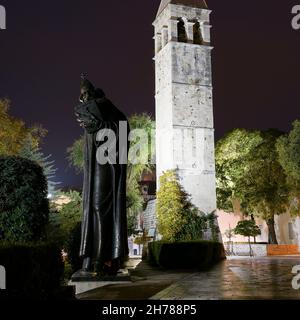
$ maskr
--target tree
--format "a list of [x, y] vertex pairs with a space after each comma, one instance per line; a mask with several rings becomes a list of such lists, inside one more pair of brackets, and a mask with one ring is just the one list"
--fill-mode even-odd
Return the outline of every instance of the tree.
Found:
[[[147, 137], [148, 143], [140, 144], [139, 136], [133, 136], [130, 141], [129, 160], [127, 170], [127, 205], [128, 227], [129, 234], [134, 234], [136, 230], [135, 229], [137, 215], [141, 212], [143, 208], [144, 202], [141, 192], [139, 183], [141, 180], [144, 173], [151, 172], [154, 168], [151, 157], [153, 155], [152, 151], [152, 147], [155, 142], [153, 139], [153, 131], [155, 128], [155, 123], [150, 115], [144, 114], [135, 114], [129, 118], [129, 122], [131, 131], [136, 130], [143, 130]], [[140, 147], [139, 151], [141, 159], [147, 160], [136, 163], [132, 163], [130, 160], [130, 156], [132, 155], [132, 150], [134, 150], [139, 143]]]
[[0, 155], [18, 155], [23, 145], [25, 139], [30, 135], [32, 139], [32, 143], [37, 146], [39, 142], [41, 137], [41, 136], [45, 135], [45, 130], [40, 127], [36, 126], [30, 128], [26, 127], [25, 123], [21, 120], [13, 117], [9, 115], [9, 111], [11, 104], [10, 100], [6, 99], [0, 99]]
[[229, 254], [233, 254], [233, 244], [232, 237], [233, 239], [235, 235], [234, 228], [233, 230], [229, 224], [229, 229], [226, 230], [224, 234], [229, 241], [228, 244], [229, 244], [228, 249]]
[[155, 144], [153, 133], [155, 129], [155, 123], [151, 117], [144, 113], [142, 114], [135, 114], [129, 118], [129, 122], [131, 130], [143, 130], [147, 136], [147, 143], [143, 144], [140, 144], [140, 138], [138, 135], [131, 138], [130, 145], [129, 155], [131, 154], [131, 150], [134, 149], [137, 144], [139, 144], [141, 148], [139, 149], [140, 153], [140, 158], [147, 160], [141, 163], [134, 164], [129, 161], [128, 166], [128, 178], [129, 186], [132, 179], [139, 182], [144, 172], [148, 172], [152, 171], [154, 167], [153, 163], [154, 151], [153, 147]]
[[158, 225], [157, 225], [159, 233], [163, 236], [163, 240], [170, 241], [177, 241], [179, 233], [181, 232], [182, 226], [187, 224], [187, 216], [184, 214], [186, 210], [189, 210], [193, 207], [189, 201], [188, 196], [184, 191], [178, 181], [178, 177], [175, 171], [166, 171], [160, 178], [160, 188], [157, 194], [157, 213]]
[[180, 184], [176, 170], [171, 170], [164, 173], [160, 178], [160, 188], [157, 194], [157, 207], [158, 230], [165, 241], [170, 241], [174, 242], [179, 241], [184, 241], [201, 240], [203, 237], [203, 232], [207, 230], [207, 218], [203, 215], [201, 215], [191, 202], [190, 197], [184, 190]]
[[261, 232], [259, 228], [255, 223], [255, 221], [251, 220], [245, 220], [239, 222], [234, 230], [234, 233], [238, 235], [241, 235], [245, 237], [248, 237], [248, 241], [250, 250], [250, 256], [253, 256], [253, 253], [251, 245], [251, 237], [256, 237], [261, 234]]
[[46, 136], [47, 132], [42, 126], [36, 125], [30, 128], [26, 126], [24, 122], [9, 115], [10, 101], [6, 99], [0, 101], [0, 154], [10, 156], [18, 156], [37, 162], [43, 169], [48, 181], [48, 192], [53, 195], [57, 183], [52, 180], [55, 176], [56, 170], [53, 165], [54, 161], [48, 161], [51, 156], [45, 157], [43, 154], [39, 146], [42, 139]]
[[[139, 136], [133, 136], [130, 142], [130, 148], [129, 155], [133, 149], [139, 144], [141, 147], [139, 150], [141, 158], [148, 159], [144, 162], [135, 164], [128, 162], [127, 175], [127, 205], [128, 227], [129, 234], [134, 234], [137, 214], [143, 209], [143, 198], [141, 194], [139, 183], [142, 177], [143, 173], [153, 170], [154, 166], [152, 165], [153, 147], [155, 143], [153, 140], [153, 131], [155, 128], [155, 123], [149, 115], [143, 113], [139, 115], [135, 114], [129, 118], [129, 122], [131, 130], [136, 130], [143, 129], [148, 138], [148, 143], [144, 144], [140, 144]], [[67, 151], [69, 163], [79, 172], [83, 172], [84, 162], [84, 155], [83, 151], [84, 143], [84, 138], [83, 136], [76, 140], [73, 144]]]
[[292, 215], [298, 216], [300, 213], [300, 155], [300, 121], [296, 120], [293, 124], [293, 128], [289, 134], [284, 135], [279, 138], [276, 145], [279, 157], [279, 162], [283, 168], [285, 173], [287, 177], [287, 182], [289, 189], [290, 207], [290, 211]]
[[142, 195], [141, 197], [140, 187], [138, 183], [138, 182], [133, 180], [130, 184], [131, 185], [127, 185], [126, 199], [127, 213], [127, 222], [128, 234], [131, 235], [135, 234], [137, 230], [136, 231], [137, 221], [137, 216], [141, 211], [143, 207], [144, 201]]
[[67, 254], [66, 258], [67, 266], [71, 265], [70, 275], [82, 267], [82, 260], [79, 256], [80, 245], [81, 241], [81, 226], [82, 204], [82, 197], [80, 193], [76, 191], [70, 191], [68, 192], [59, 192], [54, 200], [51, 201], [51, 206], [49, 223], [47, 229], [47, 237], [48, 241], [52, 242], [59, 246]]
[[263, 218], [267, 223], [269, 231], [269, 242], [272, 244], [278, 244], [275, 229], [275, 222], [274, 217], [283, 213], [285, 213], [289, 204], [288, 199], [288, 189], [285, 172], [279, 162], [276, 147], [276, 143], [279, 137], [282, 136], [282, 132], [275, 129], [271, 129], [260, 133], [263, 140], [261, 144], [254, 148], [250, 154], [249, 160], [247, 165], [245, 168], [245, 173], [237, 186], [241, 191], [239, 196], [242, 200], [242, 208], [243, 212], [251, 213], [255, 216]]
[[53, 181], [55, 177], [57, 170], [54, 166], [54, 160], [49, 160], [51, 157], [51, 155], [45, 156], [38, 145], [34, 143], [31, 135], [28, 135], [24, 140], [21, 148], [18, 155], [24, 158], [35, 162], [42, 167], [45, 175], [47, 179], [48, 188], [48, 192], [51, 196], [55, 196], [56, 192], [56, 188], [60, 183]]
[[229, 229], [226, 230], [224, 234], [226, 237], [226, 239], [227, 237], [230, 243], [231, 241], [231, 240], [234, 236], [235, 232], [234, 234], [234, 229], [232, 229], [229, 225]]
[[79, 139], [74, 142], [72, 146], [67, 149], [68, 157], [68, 158], [70, 165], [74, 167], [78, 173], [82, 172], [84, 167], [84, 136], [81, 136]]
[[273, 244], [277, 244], [274, 216], [284, 213], [288, 205], [288, 190], [286, 182], [286, 176], [279, 162], [276, 147], [277, 140], [283, 133], [274, 129], [262, 132], [241, 130], [239, 129], [234, 131], [218, 142], [217, 151], [217, 161], [218, 207], [228, 212], [234, 209], [232, 204], [236, 199], [239, 202], [242, 213], [246, 216], [252, 215], [263, 218], [267, 223], [269, 231], [269, 242]]
[[58, 201], [61, 197], [70, 200], [61, 206], [56, 206], [55, 202], [51, 204], [50, 219], [48, 228], [47, 233], [50, 240], [55, 242], [65, 247], [68, 240], [73, 229], [81, 222], [82, 206], [82, 197], [80, 193], [76, 191], [72, 191], [68, 192], [61, 192], [56, 196]]
[[10, 241], [19, 241], [23, 242], [45, 239], [45, 231], [49, 216], [49, 205], [47, 197], [47, 183], [41, 167], [34, 162], [19, 157], [11, 156], [0, 156], [0, 238]]
[[238, 183], [243, 177], [245, 173], [245, 167], [249, 160], [248, 160], [253, 149], [259, 145], [262, 141], [259, 131], [248, 131], [244, 129], [235, 129], [220, 140], [218, 142], [216, 146], [216, 169], [217, 175], [216, 179], [217, 183], [217, 200], [218, 208], [230, 213], [234, 211], [234, 204], [236, 200], [240, 200], [237, 194], [239, 190], [237, 188]]

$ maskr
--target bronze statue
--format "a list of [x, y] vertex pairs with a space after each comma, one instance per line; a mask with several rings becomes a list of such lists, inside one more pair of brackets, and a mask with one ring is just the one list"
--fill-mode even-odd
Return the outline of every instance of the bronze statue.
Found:
[[[83, 209], [80, 256], [83, 260], [83, 268], [72, 277], [89, 277], [97, 275], [116, 275], [122, 264], [128, 255], [127, 223], [126, 214], [126, 175], [127, 165], [119, 161], [121, 153], [128, 155], [128, 145], [121, 145], [119, 138], [119, 124], [122, 120], [127, 126], [127, 134], [129, 134], [129, 128], [128, 121], [125, 115], [114, 106], [111, 101], [107, 99], [104, 93], [101, 89], [95, 89], [93, 85], [82, 75], [81, 86], [80, 105], [75, 108], [75, 113], [78, 121], [85, 131], [84, 164], [83, 203]], [[101, 129], [109, 129], [114, 132], [116, 139], [116, 163], [99, 164], [96, 158], [97, 149], [104, 143], [96, 140], [97, 134]]]

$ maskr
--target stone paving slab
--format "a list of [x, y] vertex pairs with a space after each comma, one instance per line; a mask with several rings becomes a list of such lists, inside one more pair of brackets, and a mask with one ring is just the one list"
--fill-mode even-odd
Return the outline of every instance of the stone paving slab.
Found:
[[292, 287], [292, 281], [293, 277], [292, 270], [293, 266], [300, 265], [300, 257], [294, 256], [292, 257], [242, 258], [229, 259], [219, 264], [209, 271], [195, 273], [175, 283], [152, 297], [153, 300], [249, 300], [253, 300], [300, 299], [300, 290], [294, 290]]
[[293, 278], [292, 269], [295, 265], [300, 265], [300, 256], [294, 256], [292, 257], [268, 257], [264, 258], [236, 257], [229, 259], [220, 263], [208, 271], [198, 271], [174, 270], [170, 271], [154, 268], [143, 262], [131, 273], [132, 283], [128, 284], [111, 285], [82, 294], [77, 296], [78, 299], [87, 300], [143, 300], [147, 299], [156, 300], [266, 300], [287, 299], [296, 300], [300, 299], [300, 290], [295, 290], [291, 287]]
[[151, 267], [144, 261], [140, 263], [136, 269], [130, 272], [132, 281], [130, 284], [120, 284], [110, 285], [77, 295], [76, 298], [82, 300], [146, 300], [183, 278], [190, 275], [190, 271], [181, 271], [179, 270], [169, 271]]

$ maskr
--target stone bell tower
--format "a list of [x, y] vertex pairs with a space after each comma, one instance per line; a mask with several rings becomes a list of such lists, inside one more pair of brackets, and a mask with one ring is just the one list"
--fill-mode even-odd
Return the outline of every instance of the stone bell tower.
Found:
[[210, 12], [204, 0], [162, 0], [154, 23], [155, 33], [156, 98], [156, 120], [157, 134], [156, 138], [157, 166], [157, 181], [164, 171], [177, 168], [182, 186], [191, 195], [193, 204], [206, 214], [213, 212], [216, 208], [216, 196], [214, 142], [211, 54], [212, 50], [210, 43]]

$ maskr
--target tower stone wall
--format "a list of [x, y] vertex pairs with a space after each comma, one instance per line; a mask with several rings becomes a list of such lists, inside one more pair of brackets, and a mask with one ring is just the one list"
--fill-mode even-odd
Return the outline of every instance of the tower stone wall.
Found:
[[163, 2], [154, 23], [155, 33], [155, 54], [156, 78], [156, 122], [157, 134], [156, 138], [157, 168], [157, 179], [159, 188], [159, 178], [166, 170], [177, 169], [182, 186], [191, 195], [192, 201], [202, 212], [208, 214], [216, 210], [216, 199], [214, 139], [213, 102], [212, 73], [211, 62], [210, 30], [211, 26], [209, 17], [211, 12], [207, 7], [200, 5], [203, 1], [180, 0], [176, 1], [169, 1]]

